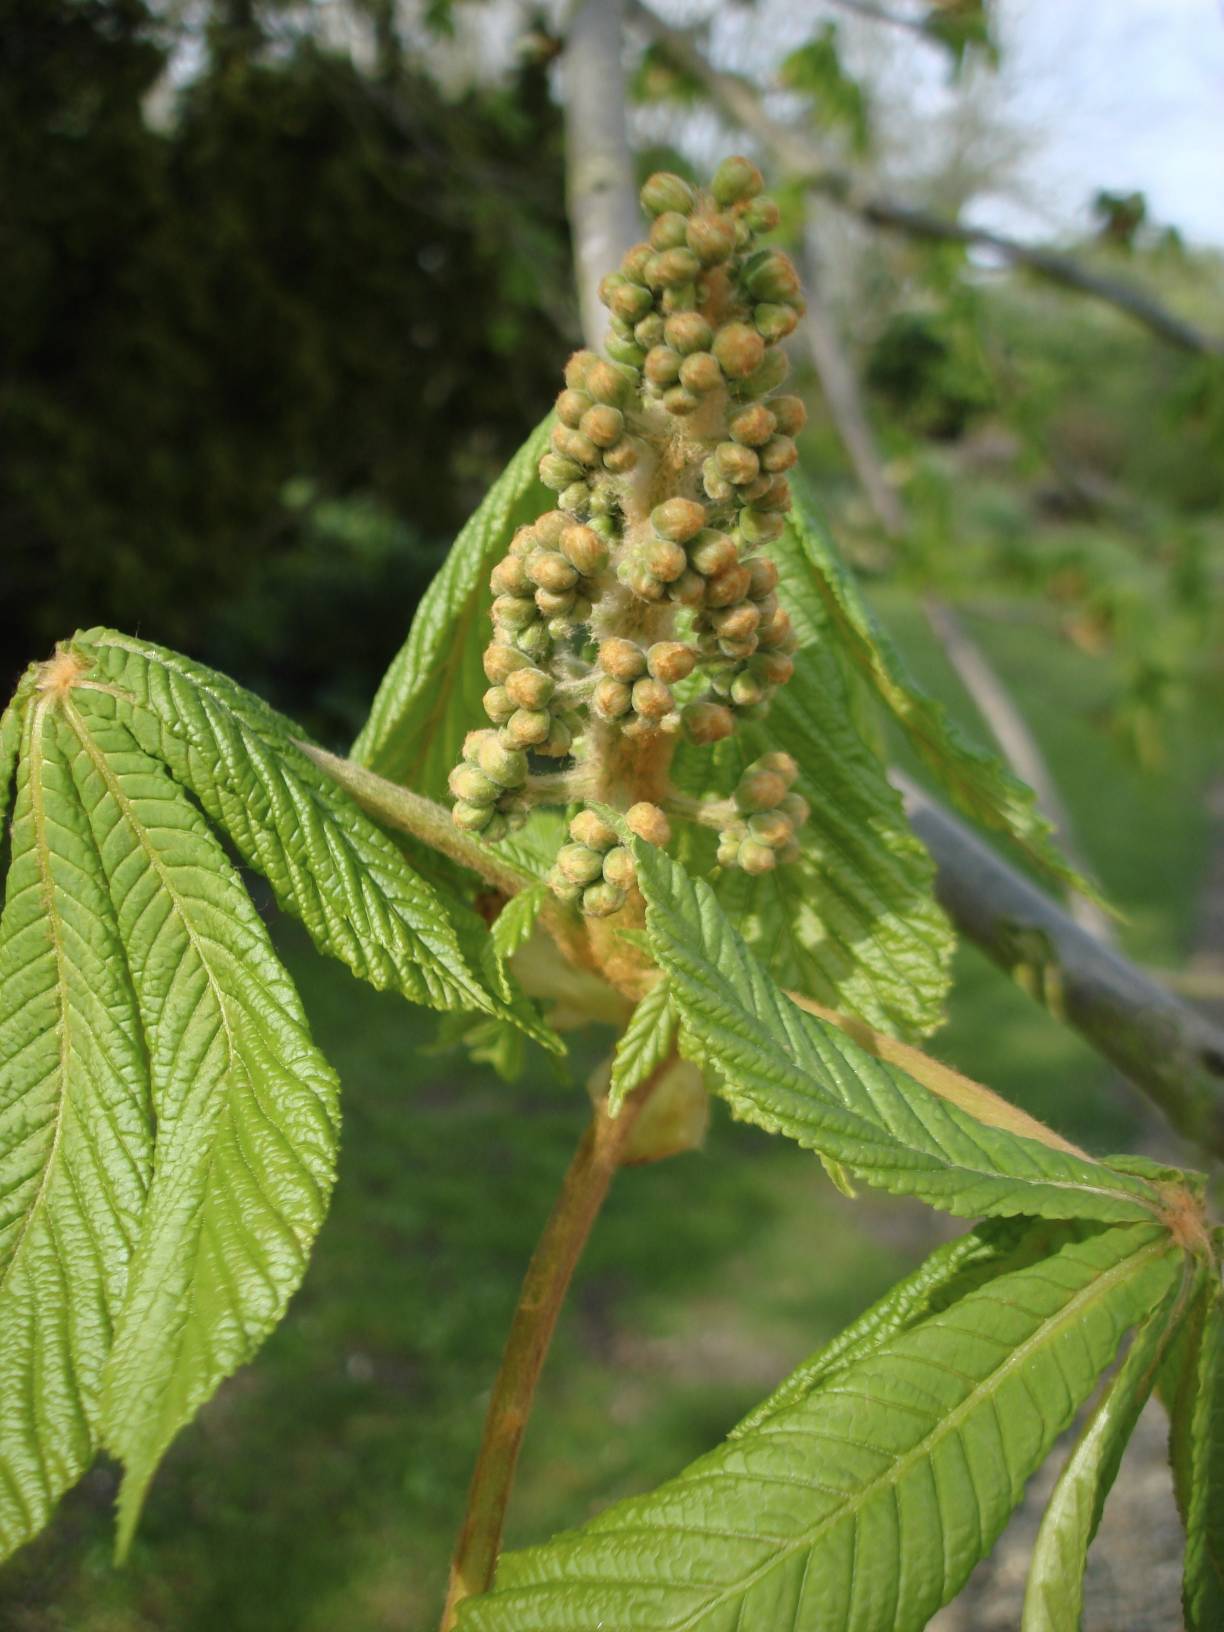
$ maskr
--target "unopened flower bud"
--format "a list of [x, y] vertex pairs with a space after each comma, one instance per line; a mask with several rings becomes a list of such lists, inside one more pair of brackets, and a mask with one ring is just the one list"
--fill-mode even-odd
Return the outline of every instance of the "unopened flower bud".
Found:
[[708, 580], [706, 588], [706, 606], [715, 609], [730, 608], [745, 600], [749, 582], [747, 566], [737, 563]]
[[504, 688], [516, 707], [526, 709], [540, 709], [546, 707], [555, 692], [555, 682], [551, 676], [540, 669], [525, 667], [509, 676]]
[[760, 303], [753, 308], [753, 324], [767, 344], [775, 344], [791, 335], [798, 325], [799, 314], [791, 305], [770, 303]]
[[785, 254], [777, 250], [763, 250], [749, 260], [744, 271], [744, 283], [751, 295], [759, 302], [783, 302], [799, 293], [800, 281], [794, 265]]
[[628, 281], [641, 286], [645, 286], [644, 268], [654, 252], [649, 242], [641, 242], [628, 249], [621, 262], [621, 271]]
[[652, 309], [652, 298], [649, 290], [643, 286], [626, 281], [611, 291], [605, 303], [617, 318], [630, 324], [636, 323]]
[[780, 803], [779, 808], [788, 818], [796, 830], [805, 825], [810, 815], [810, 806], [805, 797], [790, 791]]
[[669, 588], [662, 580], [655, 576], [641, 560], [622, 560], [617, 569], [617, 575], [620, 581], [638, 597], [649, 602], [661, 601], [667, 594]]
[[688, 559], [693, 569], [707, 578], [716, 577], [736, 566], [738, 562], [738, 553], [734, 541], [726, 534], [716, 530], [707, 528], [700, 533], [689, 548]]
[[793, 660], [783, 653], [775, 651], [761, 651], [753, 658], [753, 672], [765, 685], [778, 686], [785, 684], [792, 677], [794, 670]]
[[474, 765], [462, 763], [452, 770], [448, 779], [448, 785], [453, 797], [472, 805], [493, 805], [503, 790]]
[[696, 393], [690, 391], [687, 387], [678, 385], [672, 387], [664, 393], [662, 400], [664, 407], [671, 413], [678, 416], [686, 416], [694, 412], [699, 405], [700, 400]]
[[604, 720], [614, 721], [630, 711], [631, 704], [631, 693], [629, 685], [607, 676], [598, 682], [592, 694], [591, 705], [595, 713]]
[[489, 779], [503, 788], [515, 788], [521, 786], [527, 776], [527, 763], [525, 754], [516, 747], [502, 743], [495, 734], [490, 733], [480, 746], [478, 757], [479, 768]]
[[713, 266], [726, 261], [736, 248], [736, 233], [734, 221], [723, 215], [707, 213], [691, 216], [686, 225], [686, 240], [689, 248], [693, 251], [704, 266]]
[[682, 359], [679, 353], [665, 345], [654, 347], [648, 354], [643, 365], [643, 371], [647, 380], [657, 388], [662, 389], [672, 386], [679, 380]]
[[514, 748], [532, 748], [547, 740], [551, 727], [551, 717], [546, 710], [531, 710], [519, 708], [513, 713], [504, 728], [504, 739]]
[[781, 776], [788, 787], [796, 780], [799, 774], [799, 766], [793, 755], [782, 750], [772, 750], [760, 756], [748, 767], [749, 771], [763, 770]]
[[635, 712], [647, 719], [657, 720], [669, 713], [673, 705], [671, 693], [667, 685], [657, 679], [650, 677], [645, 677], [635, 682], [632, 688], [632, 705]]
[[740, 201], [753, 198], [764, 189], [764, 180], [757, 166], [745, 157], [733, 156], [723, 160], [715, 171], [711, 184], [711, 191], [718, 203], [724, 207]]
[[462, 831], [478, 832], [488, 827], [494, 816], [493, 806], [486, 804], [476, 804], [463, 800], [458, 800], [452, 808], [451, 816], [453, 824]]
[[656, 217], [651, 227], [649, 237], [651, 245], [657, 253], [684, 246], [686, 242], [687, 218], [680, 212], [668, 210]]
[[556, 548], [563, 533], [571, 523], [568, 517], [556, 508], [539, 516], [533, 525], [533, 529], [538, 545], [548, 548]]
[[785, 608], [779, 607], [768, 621], [763, 620], [758, 631], [760, 644], [768, 648], [787, 647], [794, 639], [791, 619]]
[[558, 492], [558, 506], [570, 516], [585, 517], [590, 511], [591, 489], [585, 481], [576, 481]]
[[609, 357], [615, 362], [634, 370], [640, 370], [644, 362], [646, 353], [631, 337], [609, 332], [605, 342], [605, 349]]
[[745, 380], [761, 367], [766, 354], [764, 342], [755, 329], [742, 322], [732, 322], [723, 325], [717, 332], [713, 341], [712, 350], [724, 374], [732, 380]]
[[487, 716], [495, 726], [504, 724], [514, 712], [517, 705], [511, 699], [505, 686], [495, 686], [490, 688], [483, 694], [482, 703]]
[[585, 388], [597, 403], [613, 406], [620, 406], [626, 402], [632, 393], [632, 380], [622, 369], [613, 364], [597, 359], [586, 371]]
[[781, 515], [757, 510], [753, 507], [747, 507], [740, 512], [738, 520], [739, 531], [745, 543], [751, 546], [756, 546], [770, 543], [780, 537], [784, 529], [784, 521]]
[[655, 255], [645, 269], [650, 287], [656, 289], [669, 289], [692, 284], [701, 269], [701, 264], [696, 255], [686, 247], [670, 248]]
[[699, 606], [704, 602], [706, 585], [703, 577], [690, 568], [685, 571], [678, 580], [668, 586], [668, 598], [677, 604], [692, 608]]
[[711, 352], [705, 351], [690, 354], [682, 361], [680, 377], [682, 386], [697, 395], [707, 394], [722, 385], [723, 379], [721, 368]]
[[580, 423], [580, 430], [597, 448], [606, 449], [615, 445], [621, 438], [624, 428], [623, 414], [616, 408], [605, 404], [598, 404], [588, 409], [584, 414]]
[[525, 597], [530, 596], [532, 587], [528, 578], [522, 558], [516, 555], [507, 555], [493, 567], [490, 577], [490, 586], [495, 595], [507, 595]]
[[607, 562], [608, 550], [606, 541], [592, 527], [569, 524], [561, 534], [559, 544], [562, 553], [576, 571], [583, 576], [590, 576], [601, 570]]
[[708, 497], [717, 504], [729, 503], [734, 497], [735, 489], [720, 473], [715, 460], [711, 454], [704, 462], [702, 469], [702, 482], [704, 490]]
[[584, 890], [581, 899], [583, 912], [589, 916], [598, 917], [608, 916], [623, 907], [627, 898], [626, 890], [617, 885], [605, 881], [590, 886]]
[[576, 842], [563, 845], [558, 853], [555, 865], [563, 877], [577, 884], [586, 885], [600, 878], [602, 874], [603, 858], [601, 852]]
[[737, 605], [713, 611], [709, 614], [710, 624], [722, 640], [742, 640], [755, 633], [761, 619], [760, 609], [752, 601], [745, 601]]
[[687, 677], [695, 667], [695, 652], [681, 641], [661, 641], [653, 644], [646, 653], [646, 662], [650, 673], [654, 678], [667, 684], [674, 684]]
[[767, 557], [758, 557], [749, 563], [749, 595], [752, 600], [759, 601], [776, 590], [779, 576], [776, 564]]
[[709, 350], [713, 340], [713, 331], [706, 319], [696, 312], [683, 312], [667, 318], [664, 327], [664, 334], [667, 345], [683, 356]]
[[558, 758], [563, 757], [570, 752], [573, 741], [573, 734], [566, 721], [551, 716], [549, 733], [545, 740], [536, 746], [535, 751], [545, 757]]
[[683, 727], [690, 740], [697, 744], [711, 744], [732, 735], [735, 728], [735, 721], [731, 711], [721, 704], [703, 700], [689, 703], [682, 712]]
[[[659, 304], [664, 316], [695, 311], [699, 303], [697, 283], [689, 283], [671, 285], [663, 290]], [[678, 255], [687, 251], [669, 252]]]
[[608, 883], [626, 891], [635, 883], [635, 868], [632, 856], [629, 850], [622, 846], [616, 846], [604, 855], [602, 871], [604, 880]]
[[577, 813], [569, 824], [570, 835], [575, 842], [594, 850], [605, 851], [617, 843], [617, 836], [614, 829], [594, 811], [584, 810]]
[[776, 850], [787, 844], [793, 836], [792, 824], [787, 816], [778, 809], [774, 808], [752, 815], [748, 821], [749, 834], [751, 838]]
[[732, 440], [750, 447], [758, 447], [767, 442], [776, 430], [776, 419], [768, 407], [763, 404], [753, 404], [735, 411], [729, 422], [728, 429]]
[[632, 641], [619, 637], [610, 637], [600, 642], [598, 650], [599, 666], [605, 673], [622, 682], [630, 683], [644, 674], [647, 668], [647, 659], [641, 648]]
[[758, 475], [760, 467], [757, 453], [753, 449], [728, 440], [717, 445], [714, 456], [718, 470], [725, 479], [737, 486], [750, 482]]
[[577, 428], [583, 416], [592, 406], [593, 399], [585, 391], [566, 388], [556, 399], [556, 413], [562, 423], [572, 428]]
[[581, 895], [583, 886], [565, 878], [560, 869], [554, 866], [548, 873], [546, 881], [553, 894], [561, 901], [572, 904], [578, 901]]
[[641, 563], [653, 576], [665, 584], [673, 582], [681, 576], [688, 566], [688, 557], [681, 546], [667, 539], [656, 537], [645, 542], [641, 548]]
[[783, 513], [791, 509], [792, 497], [789, 481], [783, 476], [772, 476], [767, 491], [754, 497], [752, 503], [757, 510]]
[[757, 876], [773, 870], [778, 860], [776, 852], [769, 846], [749, 837], [740, 844], [736, 858], [738, 866], [750, 875]]
[[676, 211], [686, 215], [692, 208], [694, 201], [693, 189], [680, 176], [667, 172], [656, 172], [650, 176], [644, 184], [639, 195], [643, 210], [653, 217], [669, 211]]
[[795, 443], [788, 435], [775, 435], [760, 451], [760, 460], [762, 468], [772, 474], [780, 473], [792, 467], [797, 461], [797, 451]]
[[780, 220], [780, 210], [775, 201], [767, 197], [756, 197], [744, 209], [742, 219], [754, 234], [764, 234], [776, 229]]
[[634, 338], [643, 349], [648, 352], [653, 348], [662, 344], [664, 339], [664, 319], [662, 315], [653, 311], [635, 325]]
[[629, 830], [649, 844], [662, 847], [670, 843], [671, 834], [670, 825], [664, 812], [656, 805], [647, 801], [641, 801], [630, 807], [625, 818]]
[[683, 545], [696, 536], [706, 524], [706, 508], [698, 501], [677, 497], [662, 502], [652, 510], [650, 518], [653, 529], [660, 537]]
[[638, 457], [637, 451], [632, 441], [623, 437], [620, 442], [606, 451], [603, 456], [603, 464], [605, 469], [614, 474], [624, 474], [633, 469], [637, 463]]
[[795, 396], [781, 396], [772, 400], [769, 406], [776, 420], [778, 432], [793, 438], [800, 433], [806, 423], [807, 413], [803, 401]]
[[579, 390], [585, 389], [586, 374], [591, 364], [597, 361], [595, 353], [584, 349], [573, 354], [565, 366], [565, 382], [568, 389]]
[[746, 377], [740, 380], [738, 389], [741, 395], [755, 400], [769, 395], [789, 374], [790, 365], [786, 353], [778, 347], [765, 351], [761, 364]]
[[500, 595], [493, 602], [492, 615], [495, 622], [513, 630], [522, 630], [537, 619], [538, 612], [533, 600], [524, 596]]
[[580, 431], [558, 424], [553, 427], [550, 438], [554, 451], [560, 455], [583, 467], [591, 467], [599, 462], [599, 451], [593, 442]]
[[786, 794], [788, 785], [785, 779], [774, 770], [759, 765], [744, 772], [735, 791], [735, 803], [740, 810], [748, 812], [768, 810], [777, 807]]
[[764, 696], [764, 688], [761, 682], [749, 672], [739, 672], [732, 680], [729, 693], [732, 703], [739, 707], [751, 707], [761, 702]]
[[541, 459], [539, 465], [539, 474], [542, 484], [554, 491], [560, 492], [582, 478], [582, 468], [575, 460], [553, 453], [547, 453]]

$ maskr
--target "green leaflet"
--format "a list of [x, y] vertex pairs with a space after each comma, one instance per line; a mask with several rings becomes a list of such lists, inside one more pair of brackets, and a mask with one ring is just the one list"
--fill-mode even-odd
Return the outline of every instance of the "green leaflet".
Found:
[[100, 1438], [127, 1468], [119, 1503], [119, 1550], [125, 1550], [156, 1464], [176, 1432], [279, 1321], [304, 1272], [334, 1178], [339, 1113], [337, 1079], [312, 1043], [297, 993], [273, 952], [261, 920], [220, 846], [187, 796], [119, 723], [83, 714], [74, 697], [63, 703], [64, 735], [72, 734], [71, 773], [90, 822], [139, 1006], [157, 1125], [154, 1165], [102, 1390]]
[[618, 1115], [626, 1097], [638, 1086], [666, 1059], [672, 1048], [676, 1030], [676, 1020], [668, 999], [667, 982], [661, 979], [637, 1004], [614, 1051], [608, 1097], [608, 1109], [613, 1116]]
[[493, 923], [490, 937], [502, 960], [507, 960], [530, 938], [541, 910], [548, 901], [550, 894], [548, 886], [542, 882], [524, 889], [507, 901]]
[[13, 824], [13, 852], [0, 928], [0, 1556], [6, 1556], [44, 1526], [57, 1499], [87, 1468], [95, 1451], [103, 1373], [151, 1178], [153, 1147], [148, 1071], [136, 1002], [96, 843], [70, 765], [73, 745], [48, 698], [38, 697], [27, 708]]
[[[790, 751], [802, 769], [797, 788], [813, 809], [802, 835], [803, 859], [756, 878], [730, 868], [715, 883], [719, 899], [781, 983], [904, 1039], [923, 1037], [941, 1023], [955, 936], [933, 896], [933, 864], [912, 831], [880, 761], [861, 737], [833, 629], [804, 556], [789, 535], [777, 545], [782, 595], [802, 644], [794, 675], [774, 698], [767, 721], [741, 730], [714, 750], [681, 746], [674, 765], [675, 783], [692, 796], [730, 793], [747, 763], [770, 748]], [[703, 873], [714, 860], [712, 838], [687, 827], [681, 854]]]
[[1125, 1360], [1102, 1395], [1064, 1467], [1043, 1517], [1032, 1555], [1025, 1596], [1021, 1632], [1080, 1632], [1087, 1555], [1129, 1439], [1154, 1385], [1159, 1368], [1195, 1280], [1194, 1266], [1186, 1259], [1180, 1281], [1175, 1281], [1162, 1301], [1138, 1328]]
[[955, 803], [980, 825], [1006, 834], [1037, 865], [1066, 882], [1083, 884], [1060, 856], [1051, 838], [1052, 830], [1037, 809], [1032, 791], [1011, 773], [997, 755], [967, 740], [942, 706], [920, 689], [906, 670], [902, 659], [877, 621], [819, 521], [814, 505], [799, 485], [787, 529], [821, 592], [842, 648], [908, 736], [914, 747]]
[[465, 734], [484, 718], [480, 699], [487, 685], [480, 656], [488, 637], [488, 614], [493, 600], [488, 577], [517, 527], [534, 519], [548, 507], [550, 496], [537, 479], [538, 460], [547, 449], [552, 415], [540, 424], [514, 456], [458, 536], [443, 565], [420, 602], [408, 636], [381, 683], [369, 717], [351, 751], [353, 759], [429, 798], [447, 799], [447, 777], [458, 759]]
[[5, 708], [0, 717], [0, 850], [3, 845], [19, 751], [24, 713], [24, 704], [16, 696]]
[[836, 1027], [802, 1011], [781, 992], [729, 922], [709, 885], [690, 879], [681, 866], [661, 851], [632, 840], [652, 949], [667, 979], [689, 1056], [718, 1074], [717, 1089], [740, 1118], [785, 1135], [892, 1193], [910, 1194], [960, 1216], [1031, 1214], [1045, 1217], [1127, 1221], [1151, 1217], [1156, 1197], [1147, 1182], [977, 1120], [894, 1066], [873, 1058]]
[[1177, 1499], [1186, 1533], [1183, 1585], [1183, 1606], [1187, 1632], [1216, 1632], [1224, 1622], [1224, 1301], [1217, 1264], [1212, 1267], [1209, 1286], [1189, 1322], [1175, 1357], [1178, 1363], [1172, 1389], [1165, 1391], [1170, 1413], [1170, 1453]]
[[999, 1276], [829, 1377], [806, 1398], [724, 1445], [648, 1496], [619, 1503], [582, 1529], [502, 1560], [492, 1593], [463, 1604], [458, 1621], [463, 1632], [589, 1632], [597, 1626], [638, 1632], [916, 1632], [955, 1594], [994, 1542], [1032, 1474], [1113, 1358], [1124, 1333], [1158, 1301], [1178, 1272], [1177, 1254], [1159, 1226], [1101, 1229], [1030, 1266]]
[[514, 1017], [515, 1013], [466, 952], [442, 895], [411, 869], [398, 848], [296, 745], [293, 725], [229, 679], [175, 654], [110, 631], [95, 630], [75, 638], [72, 649], [92, 665], [73, 692], [76, 707], [92, 719], [119, 718], [151, 757], [164, 761], [177, 781], [193, 792], [209, 817], [228, 834], [245, 862], [268, 879], [281, 906], [301, 919], [317, 945], [379, 989], [394, 988], [413, 1001], [441, 1009], [474, 1009]]

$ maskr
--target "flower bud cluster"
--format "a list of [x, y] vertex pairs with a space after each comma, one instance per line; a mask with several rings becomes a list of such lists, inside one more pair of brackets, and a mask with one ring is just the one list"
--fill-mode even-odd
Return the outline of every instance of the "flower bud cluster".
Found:
[[[551, 876], [556, 893], [594, 917], [621, 910], [634, 891], [631, 857], [590, 804], [626, 809], [631, 828], [652, 844], [669, 842], [667, 764], [679, 738], [713, 744], [765, 712], [772, 693], [792, 674], [793, 631], [777, 595], [778, 569], [763, 551], [782, 533], [804, 410], [799, 398], [774, 394], [788, 372], [779, 342], [792, 332], [804, 308], [797, 275], [788, 257], [755, 241], [778, 224], [754, 164], [736, 157], [720, 165], [707, 192], [665, 172], [649, 178], [641, 195], [652, 229], [600, 286], [612, 319], [604, 358], [583, 350], [570, 359], [539, 477], [557, 495], [555, 508], [518, 534], [492, 574], [494, 639], [485, 654], [487, 730], [472, 733], [451, 780], [456, 824], [495, 841], [539, 802], [582, 804]], [[780, 771], [760, 761], [755, 769], [778, 784], [776, 801], [744, 808], [724, 832], [720, 859], [757, 872], [793, 856], [801, 803]]]
[[795, 834], [805, 823], [811, 811], [805, 799], [791, 790], [800, 770], [792, 756], [782, 752], [768, 752], [749, 765], [742, 775], [732, 798], [737, 814], [719, 833], [718, 862], [725, 866], [737, 866], [755, 876], [772, 870], [780, 863], [797, 859], [800, 852]]

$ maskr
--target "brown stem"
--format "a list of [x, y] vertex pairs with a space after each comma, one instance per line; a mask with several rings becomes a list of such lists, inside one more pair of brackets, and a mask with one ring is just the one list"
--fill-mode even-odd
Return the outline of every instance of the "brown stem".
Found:
[[482, 1439], [453, 1560], [441, 1632], [454, 1628], [460, 1602], [491, 1587], [501, 1540], [505, 1512], [535, 1391], [574, 1271], [611, 1184], [639, 1113], [667, 1065], [653, 1073], [613, 1120], [601, 1101], [576, 1151], [526, 1273], [491, 1396]]

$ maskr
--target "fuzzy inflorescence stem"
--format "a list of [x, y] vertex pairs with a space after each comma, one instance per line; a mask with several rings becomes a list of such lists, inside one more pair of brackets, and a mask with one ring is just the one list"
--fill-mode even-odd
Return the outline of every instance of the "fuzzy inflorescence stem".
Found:
[[539, 1380], [572, 1277], [623, 1156], [638, 1117], [666, 1065], [652, 1075], [613, 1119], [600, 1103], [569, 1166], [556, 1201], [528, 1266], [490, 1399], [481, 1444], [453, 1560], [440, 1632], [452, 1632], [462, 1600], [488, 1590], [492, 1583], [518, 1457]]

